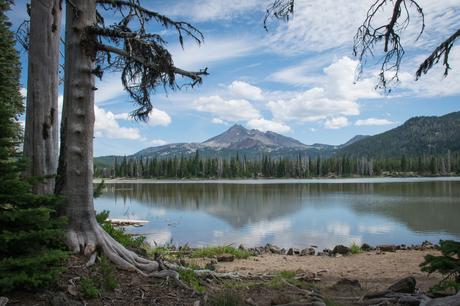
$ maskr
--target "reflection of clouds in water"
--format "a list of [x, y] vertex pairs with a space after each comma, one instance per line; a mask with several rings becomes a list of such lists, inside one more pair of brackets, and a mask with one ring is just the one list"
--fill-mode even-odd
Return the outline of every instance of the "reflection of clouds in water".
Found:
[[377, 234], [381, 234], [388, 233], [392, 231], [393, 227], [392, 225], [387, 224], [385, 225], [359, 225], [358, 227], [358, 231], [361, 233]]
[[242, 244], [247, 247], [262, 246], [269, 242], [280, 247], [288, 248], [291, 247], [305, 248], [314, 245], [318, 246], [320, 250], [324, 248], [331, 248], [338, 244], [351, 245], [352, 243], [361, 244], [363, 238], [359, 235], [351, 235], [350, 227], [343, 223], [337, 223], [330, 224], [326, 230], [311, 230], [307, 232], [294, 227], [292, 221], [286, 218], [270, 221], [263, 221], [256, 223], [249, 227], [244, 231], [225, 231], [217, 230], [213, 231], [213, 236], [211, 241], [205, 244], [215, 245], [232, 244]]
[[335, 235], [346, 236], [350, 235], [351, 229], [349, 225], [342, 222], [332, 222], [327, 225], [327, 231]]
[[171, 241], [172, 235], [171, 231], [167, 230], [168, 229], [164, 229], [154, 233], [149, 233], [146, 237], [146, 242], [153, 246], [156, 242], [157, 245], [163, 245]]

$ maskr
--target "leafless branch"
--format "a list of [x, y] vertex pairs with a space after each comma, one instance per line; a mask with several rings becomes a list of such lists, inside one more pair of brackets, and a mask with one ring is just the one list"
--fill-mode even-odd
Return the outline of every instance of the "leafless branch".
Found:
[[443, 57], [443, 65], [445, 68], [444, 72], [444, 76], [447, 76], [450, 69], [449, 61], [449, 55], [452, 47], [456, 40], [456, 39], [460, 37], [460, 28], [458, 30], [438, 46], [432, 53], [429, 57], [424, 60], [424, 61], [419, 67], [416, 73], [416, 79], [418, 80], [422, 75], [427, 73], [431, 69], [434, 64], [437, 64]]
[[264, 19], [264, 27], [268, 32], [268, 27], [267, 25], [270, 18], [273, 18], [285, 21], [287, 22], [293, 14], [294, 12], [294, 0], [276, 0], [266, 9], [266, 13]]
[[[391, 83], [399, 83], [399, 72], [402, 59], [405, 53], [404, 49], [401, 43], [401, 34], [408, 27], [410, 20], [409, 6], [414, 6], [418, 14], [422, 19], [420, 31], [417, 40], [423, 32], [425, 27], [423, 10], [415, 0], [376, 0], [369, 9], [363, 23], [358, 29], [354, 39], [353, 54], [357, 56], [360, 62], [359, 73], [362, 73], [363, 67], [366, 63], [366, 59], [369, 55], [374, 57], [374, 50], [377, 44], [383, 41], [383, 50], [384, 54], [380, 68], [378, 88], [385, 90], [391, 90]], [[378, 13], [384, 9], [389, 3], [393, 3], [393, 9], [388, 24], [374, 26], [374, 19]]]

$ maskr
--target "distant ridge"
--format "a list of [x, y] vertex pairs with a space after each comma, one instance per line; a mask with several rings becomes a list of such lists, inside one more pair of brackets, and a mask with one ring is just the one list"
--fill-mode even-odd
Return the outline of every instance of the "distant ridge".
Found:
[[[267, 155], [276, 158], [295, 158], [300, 154], [309, 156], [313, 158], [320, 156], [327, 157], [338, 155], [376, 157], [399, 157], [403, 155], [412, 156], [427, 154], [443, 154], [450, 150], [452, 152], [460, 151], [460, 112], [455, 112], [443, 116], [415, 117], [408, 120], [402, 125], [383, 133], [374, 136], [358, 135], [341, 145], [337, 146], [321, 144], [306, 145], [295, 139], [278, 134], [270, 131], [264, 132], [254, 129], [249, 130], [238, 124], [234, 125], [224, 132], [201, 143], [178, 143], [146, 148], [130, 156], [135, 158], [146, 157], [166, 158], [176, 156], [187, 156], [199, 152], [200, 156], [209, 157], [229, 158], [238, 154], [249, 159], [260, 158]], [[95, 163], [106, 164], [112, 164], [116, 156], [95, 157]]]

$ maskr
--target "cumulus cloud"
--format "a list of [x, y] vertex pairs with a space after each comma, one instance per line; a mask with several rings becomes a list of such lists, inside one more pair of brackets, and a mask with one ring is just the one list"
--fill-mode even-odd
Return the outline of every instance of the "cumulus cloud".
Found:
[[300, 92], [289, 98], [285, 99], [281, 98], [276, 100], [270, 101], [267, 105], [273, 115], [275, 121], [282, 122], [286, 122], [292, 120], [303, 122], [314, 122], [327, 120], [324, 125], [330, 128], [348, 125], [348, 121], [343, 120], [347, 116], [358, 115], [360, 112], [359, 99], [367, 98], [368, 99], [381, 97], [374, 89], [374, 80], [370, 78], [365, 78], [355, 82], [354, 76], [358, 62], [346, 57], [342, 57], [323, 69], [323, 75], [319, 76], [311, 80], [315, 85], [313, 88]]
[[288, 132], [292, 129], [290, 127], [282, 123], [276, 122], [271, 120], [267, 120], [263, 118], [260, 118], [256, 119], [252, 119], [247, 122], [247, 126], [250, 128], [257, 129], [263, 131], [271, 131], [279, 133], [283, 133]]
[[265, 99], [264, 98], [262, 90], [260, 88], [243, 81], [240, 81], [236, 80], [238, 81], [233, 81], [228, 87], [231, 93], [239, 97], [244, 98], [249, 100], [253, 100], [257, 101]]
[[221, 119], [217, 118], [214, 118], [210, 121], [214, 124], [226, 124], [226, 122]]
[[348, 126], [349, 124], [348, 119], [345, 117], [337, 117], [328, 119], [324, 122], [324, 126], [329, 129], [337, 129]]
[[[148, 125], [153, 126], [168, 126], [172, 121], [171, 117], [164, 111], [160, 110], [156, 108], [153, 108], [151, 112], [149, 113], [149, 117], [147, 123]], [[127, 113], [117, 113], [119, 114], [114, 114], [114, 118], [116, 119], [123, 120], [132, 120], [132, 117]]]
[[244, 99], [231, 99], [227, 100], [217, 95], [215, 96], [201, 97], [195, 100], [193, 104], [194, 108], [199, 111], [209, 113], [215, 116], [215, 118], [225, 121], [245, 121], [261, 117], [259, 111], [248, 101]]
[[164, 111], [154, 108], [153, 108], [149, 115], [149, 118], [147, 123], [151, 126], [168, 126], [171, 122], [172, 120], [170, 116]]
[[396, 123], [387, 119], [372, 118], [368, 118], [366, 119], [360, 119], [355, 122], [355, 125], [358, 126], [374, 126], [389, 125], [394, 124]]
[[110, 111], [107, 111], [97, 106], [94, 107], [96, 121], [95, 119], [94, 133], [96, 137], [105, 137], [113, 139], [128, 139], [133, 140], [141, 138], [140, 134], [139, 129], [135, 128], [131, 128], [121, 127], [117, 121], [114, 114]]
[[155, 140], [151, 140], [149, 143], [150, 145], [155, 146], [159, 146], [166, 145], [168, 142], [164, 140], [160, 139], [153, 139]]

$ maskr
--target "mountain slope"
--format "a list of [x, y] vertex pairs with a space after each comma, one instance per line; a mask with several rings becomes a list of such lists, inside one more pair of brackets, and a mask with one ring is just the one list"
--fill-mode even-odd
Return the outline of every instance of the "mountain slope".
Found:
[[340, 149], [338, 154], [344, 155], [378, 157], [395, 157], [404, 155], [413, 156], [425, 154], [444, 154], [449, 150], [453, 152], [460, 151], [460, 112], [454, 112], [443, 116], [417, 117], [411, 118], [402, 125], [389, 131], [354, 142]]
[[237, 154], [243, 155], [250, 159], [262, 157], [264, 155], [269, 155], [274, 158], [283, 157], [294, 157], [300, 154], [307, 154], [313, 157], [320, 156], [331, 156], [337, 147], [321, 144], [317, 144], [309, 146], [302, 143], [297, 140], [270, 131], [264, 132], [253, 129], [249, 130], [240, 125], [236, 124], [224, 132], [201, 143], [179, 143], [147, 148], [134, 154], [135, 157], [157, 157], [164, 158], [168, 157], [195, 154], [198, 149], [200, 156], [211, 157], [220, 157], [225, 158], [233, 156]]

